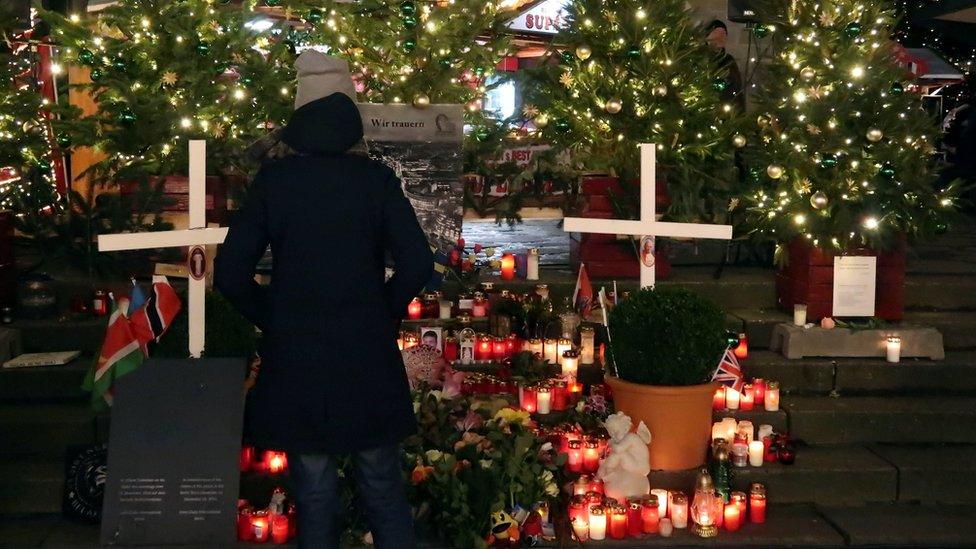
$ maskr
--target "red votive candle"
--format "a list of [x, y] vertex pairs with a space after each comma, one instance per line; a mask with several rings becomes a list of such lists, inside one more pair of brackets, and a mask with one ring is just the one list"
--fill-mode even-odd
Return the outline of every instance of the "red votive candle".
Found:
[[733, 491], [730, 495], [730, 503], [735, 504], [738, 508], [740, 512], [740, 516], [743, 521], [747, 515], [747, 497], [745, 493], [740, 491]]
[[423, 311], [422, 303], [419, 299], [415, 297], [408, 305], [407, 310], [407, 314], [408, 318], [413, 320], [422, 318], [422, 309]]
[[764, 446], [764, 462], [769, 463], [778, 461], [778, 447], [773, 444], [773, 438], [770, 436], [765, 436], [762, 441]]
[[583, 444], [581, 440], [576, 439], [567, 441], [567, 459], [566, 466], [570, 472], [579, 473], [583, 471], [583, 453], [582, 446]]
[[535, 387], [522, 387], [520, 395], [520, 407], [525, 411], [531, 413], [536, 412], [537, 404], [537, 395]]
[[756, 406], [760, 406], [764, 405], [765, 398], [766, 382], [763, 378], [755, 378], [752, 383], [753, 384], [754, 398], [754, 403]]
[[258, 543], [263, 543], [267, 541], [270, 535], [270, 528], [269, 519], [266, 511], [257, 511], [251, 514], [251, 523], [253, 535], [252, 540]]
[[279, 474], [283, 472], [287, 469], [287, 460], [284, 452], [266, 451], [264, 455], [265, 466], [267, 471], [272, 474]]
[[507, 341], [503, 338], [497, 337], [492, 340], [492, 356], [496, 361], [500, 361], [506, 358], [507, 354]]
[[725, 390], [727, 389], [723, 386], [717, 389], [714, 394], [713, 399], [713, 410], [719, 411], [720, 410], [724, 410], [726, 406], [726, 396]]
[[590, 481], [590, 477], [584, 474], [579, 477], [573, 484], [573, 495], [586, 495], [589, 491]]
[[766, 507], [767, 499], [765, 487], [759, 483], [752, 483], [749, 498], [749, 520], [753, 523], [764, 523], [766, 520]]
[[501, 276], [502, 280], [513, 280], [515, 276], [515, 256], [511, 253], [503, 253], [501, 260]]
[[289, 521], [287, 515], [283, 514], [276, 514], [271, 516], [271, 535], [272, 541], [276, 544], [284, 544], [288, 542], [290, 529], [289, 528]]
[[587, 492], [594, 492], [605, 496], [605, 487], [603, 479], [593, 478], [589, 481], [588, 488]]
[[566, 381], [562, 380], [557, 380], [552, 387], [552, 409], [555, 411], [564, 411], [568, 406], [568, 390]]
[[740, 509], [736, 503], [730, 503], [724, 506], [724, 525], [726, 530], [730, 532], [735, 532], [741, 527], [742, 521], [742, 515]]
[[452, 362], [458, 358], [459, 348], [459, 343], [457, 339], [453, 337], [447, 337], [444, 341], [443, 357], [448, 363]]
[[615, 505], [610, 507], [609, 526], [609, 535], [611, 539], [625, 539], [628, 530], [627, 525], [627, 511], [623, 506]]
[[657, 533], [659, 529], [660, 514], [659, 509], [659, 504], [656, 496], [652, 495], [642, 498], [641, 505], [641, 512], [642, 530], [644, 534], [650, 534]]
[[490, 335], [484, 334], [478, 334], [475, 347], [475, 360], [489, 360], [492, 358], [493, 350], [493, 341]]
[[738, 339], [738, 344], [734, 350], [734, 355], [739, 359], [744, 359], [748, 358], [749, 351], [748, 346], [748, 342], [747, 337], [745, 333], [740, 333]]
[[745, 411], [749, 411], [753, 409], [754, 405], [754, 388], [752, 384], [745, 384], [740, 396], [739, 409]]
[[588, 521], [588, 509], [587, 500], [585, 495], [574, 495], [569, 504], [568, 509], [569, 518], [571, 522], [577, 518], [584, 521]]
[[596, 439], [588, 439], [585, 443], [583, 451], [583, 470], [589, 473], [595, 473], [599, 467], [599, 459], [600, 455], [599, 448], [599, 441]]
[[629, 498], [627, 501], [627, 532], [630, 537], [635, 537], [639, 536], [643, 533], [642, 510], [642, 505], [640, 499]]
[[511, 356], [520, 351], [521, 349], [521, 342], [516, 334], [510, 334], [506, 339], [506, 356]]
[[251, 541], [254, 536], [254, 532], [252, 522], [252, 510], [250, 507], [246, 507], [239, 510], [237, 521], [237, 535], [238, 541]]

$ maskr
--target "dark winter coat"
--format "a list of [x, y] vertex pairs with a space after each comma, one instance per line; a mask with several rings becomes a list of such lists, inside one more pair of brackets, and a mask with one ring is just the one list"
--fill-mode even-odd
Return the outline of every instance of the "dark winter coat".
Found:
[[[260, 446], [298, 452], [350, 452], [398, 442], [416, 429], [405, 371], [397, 346], [395, 328], [411, 299], [431, 277], [433, 261], [428, 242], [394, 172], [380, 162], [346, 152], [363, 138], [359, 110], [346, 95], [335, 93], [296, 109], [281, 139], [299, 154], [272, 161], [261, 168], [251, 187], [244, 207], [236, 216], [215, 263], [215, 286], [265, 334], [261, 369], [247, 407], [247, 427], [251, 441]], [[270, 286], [260, 286], [254, 280], [255, 267], [270, 243], [274, 263]], [[385, 283], [385, 251], [392, 252], [396, 274]]]

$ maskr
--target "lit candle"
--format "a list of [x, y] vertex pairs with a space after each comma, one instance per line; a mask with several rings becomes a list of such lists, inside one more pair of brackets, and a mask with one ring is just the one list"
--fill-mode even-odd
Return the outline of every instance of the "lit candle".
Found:
[[506, 355], [510, 357], [520, 350], [521, 342], [517, 335], [511, 334], [506, 338]]
[[583, 451], [583, 470], [590, 473], [594, 473], [598, 470], [600, 454], [599, 449], [599, 441], [591, 438], [586, 440]]
[[758, 429], [756, 439], [761, 441], [768, 437], [772, 435], [773, 429], [772, 425], [768, 424], [761, 424]]
[[487, 316], [487, 311], [488, 301], [483, 297], [476, 297], [474, 300], [471, 315], [476, 318], [485, 317]]
[[752, 411], [754, 404], [754, 397], [753, 386], [750, 384], [745, 384], [741, 393], [740, 392], [739, 409], [745, 411]]
[[251, 541], [254, 535], [254, 531], [252, 521], [252, 509], [249, 507], [244, 507], [238, 511], [237, 526], [237, 533], [238, 541]]
[[593, 327], [589, 326], [583, 326], [580, 330], [580, 363], [585, 364], [593, 364], [595, 361], [595, 331]]
[[752, 442], [755, 438], [755, 431], [754, 426], [752, 422], [747, 420], [742, 420], [738, 422], [736, 429], [737, 433], [744, 433], [746, 441], [745, 439], [746, 444]]
[[[686, 495], [681, 492], [675, 492], [672, 497], [670, 513], [670, 520], [674, 527], [681, 529], [687, 528], [688, 522], [688, 500]], [[663, 520], [662, 525], [663, 530]]]
[[564, 380], [557, 380], [552, 383], [552, 390], [551, 409], [554, 411], [564, 411], [568, 406], [568, 383]]
[[289, 536], [289, 523], [287, 515], [283, 514], [276, 514], [271, 516], [271, 535], [272, 541], [276, 544], [284, 544], [288, 542]]
[[658, 515], [662, 518], [668, 516], [669, 493], [667, 489], [652, 489], [650, 492], [651, 495], [656, 497], [658, 504]]
[[666, 518], [661, 518], [659, 525], [659, 532], [662, 537], [670, 537], [672, 534], [675, 527], [670, 519]]
[[759, 483], [752, 483], [749, 498], [749, 521], [753, 523], [764, 523], [766, 520], [766, 505], [767, 499], [765, 487]]
[[766, 386], [766, 381], [761, 378], [755, 378], [753, 381], [754, 397], [754, 401], [755, 405], [763, 405]]
[[453, 302], [449, 300], [439, 300], [439, 319], [450, 319], [452, 314]]
[[267, 451], [265, 453], [265, 462], [267, 471], [272, 474], [278, 474], [284, 472], [287, 467], [287, 462], [285, 454], [281, 452]]
[[723, 439], [724, 441], [725, 433], [725, 427], [722, 422], [715, 422], [712, 424], [711, 439], [714, 444], [714, 440]]
[[627, 534], [627, 512], [626, 508], [618, 504], [608, 507], [609, 513], [608, 523], [609, 537], [612, 539], [624, 539]]
[[579, 477], [573, 484], [573, 495], [584, 495], [590, 491], [590, 479], [589, 475], [584, 474]]
[[403, 336], [404, 346], [405, 350], [419, 345], [419, 336], [415, 333], [406, 333]]
[[549, 387], [543, 386], [536, 391], [536, 398], [537, 402], [536, 407], [538, 414], [549, 414], [551, 410], [551, 391]]
[[458, 297], [458, 308], [459, 312], [466, 312], [470, 314], [473, 309], [473, 304], [474, 302], [472, 296], [469, 294], [460, 294]]
[[475, 360], [490, 360], [493, 352], [493, 340], [491, 336], [486, 334], [478, 334], [477, 337], [475, 352]]
[[659, 508], [656, 495], [649, 495], [641, 501], [641, 524], [643, 533], [648, 534], [657, 533], [659, 528], [660, 519]]
[[807, 323], [807, 304], [794, 304], [794, 319], [793, 321], [795, 326], [805, 326]]
[[744, 467], [748, 464], [749, 458], [749, 448], [748, 444], [742, 443], [737, 443], [732, 445], [731, 458], [732, 464], [736, 467]]
[[734, 355], [739, 359], [744, 359], [748, 358], [748, 342], [747, 337], [745, 333], [739, 333], [738, 339], [738, 343], [734, 350]]
[[589, 482], [589, 487], [588, 492], [593, 493], [604, 495], [605, 493], [605, 482], [601, 479], [596, 478], [592, 478]]
[[890, 363], [897, 363], [900, 361], [901, 349], [901, 338], [898, 336], [889, 336], [886, 341], [886, 361]]
[[574, 534], [576, 537], [577, 541], [584, 542], [588, 540], [589, 530], [589, 525], [588, 520], [578, 517], [574, 517], [572, 520], [572, 526]]
[[583, 458], [582, 441], [578, 440], [569, 440], [567, 443], [567, 467], [570, 472], [578, 473], [583, 471]]
[[542, 339], [529, 339], [525, 346], [525, 350], [529, 351], [535, 355], [542, 357], [544, 353], [544, 348]]
[[537, 396], [536, 389], [532, 387], [520, 387], [520, 407], [525, 411], [531, 413], [536, 412], [537, 402]]
[[749, 465], [754, 467], [758, 467], [762, 466], [763, 462], [765, 448], [762, 440], [754, 440], [748, 444]]
[[501, 260], [501, 276], [502, 280], [513, 280], [515, 275], [515, 256], [511, 253], [503, 253]]
[[579, 360], [580, 362], [579, 353], [571, 349], [566, 351], [562, 355], [562, 375], [567, 378], [572, 379], [576, 379], [578, 372]]
[[252, 540], [258, 543], [263, 543], [267, 541], [270, 534], [269, 519], [266, 511], [257, 511], [251, 514], [251, 523], [253, 535]]
[[734, 418], [730, 417], [722, 418], [722, 424], [725, 428], [725, 432], [723, 437], [727, 442], [732, 443], [734, 440], [737, 428], [737, 422]]
[[724, 410], [726, 407], [726, 387], [722, 386], [715, 391], [713, 398], [713, 410], [719, 411], [720, 410]]
[[507, 351], [508, 347], [507, 338], [495, 337], [492, 341], [492, 357], [497, 361], [503, 361], [508, 355]]
[[527, 254], [526, 275], [527, 280], [539, 280], [539, 250], [536, 248], [529, 249]]
[[741, 526], [742, 517], [738, 506], [733, 503], [725, 504], [724, 513], [724, 524], [727, 531], [734, 532], [738, 530]]
[[414, 297], [408, 305], [407, 311], [409, 319], [420, 319], [422, 314], [422, 304], [419, 298]]
[[568, 508], [569, 519], [572, 521], [579, 519], [588, 524], [588, 501], [585, 495], [574, 495], [571, 499]]
[[[626, 517], [627, 529], [628, 536], [635, 537], [639, 536], [644, 533], [643, 526], [642, 500], [638, 498], [627, 498], [627, 513]], [[654, 523], [655, 531], [658, 525]]]
[[740, 393], [732, 388], [728, 388], [726, 392], [726, 407], [730, 410], [738, 410], [740, 403]]
[[566, 352], [572, 350], [572, 341], [564, 338], [557, 341], [557, 359], [561, 365]]
[[558, 343], [558, 339], [546, 339], [544, 349], [544, 356], [545, 360], [553, 364], [559, 364]]
[[606, 539], [607, 522], [607, 518], [602, 506], [598, 505], [594, 505], [590, 507], [589, 516], [589, 533], [590, 539], [598, 541]]
[[446, 362], [450, 363], [457, 359], [459, 355], [459, 343], [456, 337], [447, 336], [444, 340], [443, 358]]
[[764, 407], [766, 411], [778, 411], [780, 407], [780, 392], [779, 383], [771, 380], [767, 385], [764, 403]]
[[536, 284], [536, 294], [544, 300], [549, 299], [549, 288], [547, 284]]

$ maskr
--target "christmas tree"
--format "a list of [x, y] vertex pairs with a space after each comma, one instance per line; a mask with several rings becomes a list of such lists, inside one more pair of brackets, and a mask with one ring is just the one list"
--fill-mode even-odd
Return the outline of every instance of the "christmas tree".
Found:
[[672, 203], [671, 214], [680, 217], [699, 217], [703, 195], [721, 189], [730, 190], [733, 144], [745, 139], [735, 134], [736, 108], [720, 98], [728, 85], [716, 52], [706, 45], [704, 31], [693, 23], [682, 0], [665, 0], [649, 3], [636, 0], [572, 0], [568, 5], [568, 18], [556, 41], [568, 48], [556, 54], [558, 62], [541, 69], [531, 100], [540, 112], [533, 120], [545, 138], [568, 150], [589, 169], [609, 169], [627, 183], [638, 176], [638, 143], [656, 143], [658, 167], [666, 171]]
[[747, 194], [752, 229], [762, 236], [785, 244], [796, 237], [807, 238], [812, 245], [841, 250], [862, 245], [881, 250], [897, 242], [902, 235], [917, 236], [945, 229], [944, 214], [953, 209], [956, 188], [934, 189], [933, 155], [938, 129], [933, 119], [922, 110], [919, 94], [911, 89], [906, 69], [896, 64], [889, 36], [893, 22], [892, 12], [880, 1], [832, 0], [814, 3], [791, 0], [775, 0], [766, 11], [772, 19], [765, 27], [774, 42], [775, 56], [765, 65], [755, 102], [760, 140], [747, 152], [755, 191]]
[[261, 33], [246, 25], [255, 15], [247, 6], [220, 6], [209, 0], [125, 0], [84, 18], [76, 16], [66, 19], [50, 12], [44, 16], [52, 23], [54, 39], [61, 45], [65, 62], [90, 68], [91, 84], [86, 85], [97, 102], [98, 110], [87, 120], [97, 122], [96, 146], [107, 154], [107, 158], [93, 167], [92, 173], [105, 179], [180, 173], [186, 170], [186, 139], [208, 140], [208, 168], [221, 173], [247, 167], [243, 155], [248, 144], [285, 121], [291, 112], [294, 75], [293, 56], [286, 29]]

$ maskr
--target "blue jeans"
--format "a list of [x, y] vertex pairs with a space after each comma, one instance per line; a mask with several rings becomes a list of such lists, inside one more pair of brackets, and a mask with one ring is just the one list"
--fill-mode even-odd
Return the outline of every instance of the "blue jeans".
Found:
[[[400, 450], [398, 445], [390, 445], [358, 452], [353, 455], [356, 482], [360, 501], [364, 506], [376, 549], [410, 549], [416, 546], [411, 509], [407, 501], [400, 463]], [[288, 454], [290, 473], [294, 482], [298, 519], [298, 545], [300, 549], [339, 548], [340, 518], [337, 469], [334, 458], [324, 454]]]

